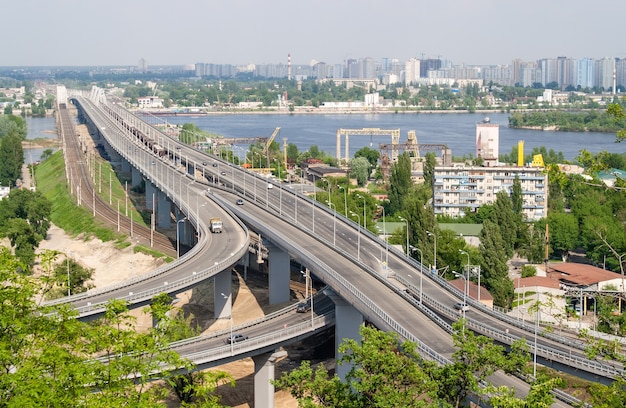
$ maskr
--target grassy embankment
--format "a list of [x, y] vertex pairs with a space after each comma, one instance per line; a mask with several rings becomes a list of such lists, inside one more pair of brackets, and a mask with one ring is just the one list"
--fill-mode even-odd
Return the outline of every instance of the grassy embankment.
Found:
[[[64, 159], [61, 151], [57, 151], [45, 161], [36, 166], [35, 171], [37, 188], [52, 204], [51, 221], [71, 236], [83, 235], [85, 239], [96, 237], [104, 242], [114, 241], [116, 246], [121, 249], [131, 245], [127, 235], [121, 234], [93, 217], [91, 211], [76, 204], [75, 197], [70, 196], [67, 184]], [[95, 165], [97, 175], [101, 175], [100, 179], [96, 184], [97, 193], [106, 201], [110, 202], [114, 208], [118, 208], [123, 215], [126, 211], [126, 196], [124, 187], [108, 162], [98, 158]], [[169, 262], [171, 258], [150, 248], [140, 245], [134, 245], [134, 251], [144, 253], [159, 258], [163, 258]], [[145, 225], [143, 216], [128, 199], [128, 213], [135, 223]]]

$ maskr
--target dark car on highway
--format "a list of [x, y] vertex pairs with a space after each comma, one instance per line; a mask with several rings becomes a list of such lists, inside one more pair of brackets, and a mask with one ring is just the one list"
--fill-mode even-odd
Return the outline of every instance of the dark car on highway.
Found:
[[310, 302], [306, 301], [308, 302], [302, 302], [298, 304], [296, 311], [299, 313], [304, 313], [310, 311], [311, 307]]

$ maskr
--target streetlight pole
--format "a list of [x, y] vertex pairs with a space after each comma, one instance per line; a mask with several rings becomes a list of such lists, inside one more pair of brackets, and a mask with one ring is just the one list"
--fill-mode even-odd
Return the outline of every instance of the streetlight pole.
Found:
[[[463, 254], [467, 255], [467, 275], [466, 284], [469, 291], [469, 283], [468, 283], [470, 272], [470, 257], [469, 253], [463, 250], [459, 249], [459, 251], [462, 255]], [[480, 292], [480, 286], [478, 289], [478, 292]]]
[[412, 251], [413, 250], [419, 251], [420, 255], [420, 295], [419, 300], [420, 304], [422, 303], [423, 283], [423, 254], [421, 249], [416, 247], [411, 247]]
[[409, 225], [408, 220], [402, 217], [400, 217], [398, 218], [406, 223], [406, 253], [407, 257], [410, 257], [409, 246]]
[[357, 246], [357, 260], [361, 261], [360, 260], [360, 246], [361, 226], [361, 219], [359, 215], [353, 212], [351, 212], [351, 215], [354, 216], [358, 217], [358, 223], [359, 223], [358, 227]]
[[179, 226], [180, 222], [182, 222], [186, 221], [187, 217], [184, 217], [176, 222], [176, 233], [177, 251], [177, 258], [181, 257], [180, 256], [180, 245]]
[[[307, 267], [305, 270], [300, 273], [305, 275], [305, 287], [308, 292], [309, 285], [310, 283], [310, 302], [311, 320], [312, 330], [314, 326], [313, 296], [313, 292], [312, 277], [310, 276], [310, 272]], [[307, 295], [305, 295], [305, 302], [308, 302], [309, 300]]]
[[433, 233], [429, 231], [426, 231], [428, 235], [433, 237], [434, 239], [434, 253], [433, 268], [435, 273], [437, 273], [437, 268], [436, 264], [437, 258], [436, 260], [437, 252], [437, 239], [436, 234]]
[[71, 286], [70, 273], [70, 269], [69, 256], [70, 255], [66, 254], [67, 272], [68, 290], [68, 297], [71, 296]]
[[233, 312], [232, 293], [228, 295], [228, 296], [223, 293], [221, 293], [222, 297], [229, 300], [229, 314], [230, 332], [230, 336], [229, 340], [231, 348], [231, 355], [235, 354], [234, 353], [234, 349], [233, 328]]
[[357, 195], [357, 197], [363, 200], [363, 221], [364, 229], [367, 229], [366, 220], [366, 198], [361, 195]]
[[282, 185], [281, 178], [280, 165], [280, 161], [276, 159], [273, 160], [277, 163], [277, 167], [278, 177], [277, 177], [279, 184], [279, 214], [282, 215]]
[[[534, 342], [534, 346], [533, 369], [533, 376], [536, 380], [537, 376], [537, 336], [539, 321], [539, 315], [540, 311], [541, 303], [539, 300], [539, 292], [537, 287], [536, 292], [538, 297], [537, 304], [537, 309], [535, 312], [535, 321]], [[581, 310], [582, 312], [582, 308], [581, 306]]]
[[347, 206], [347, 189], [342, 186], [339, 186], [339, 189], [343, 190], [344, 194], [344, 210], [346, 218], [348, 217]]
[[467, 279], [464, 274], [460, 274], [456, 272], [453, 271], [454, 275], [458, 277], [461, 277], [464, 281], [464, 296], [463, 301], [462, 314], [464, 320], [466, 316], [467, 300]]
[[333, 246], [336, 246], [336, 207], [332, 202], [328, 201], [327, 200], [327, 204], [331, 207], [332, 210], [334, 206], [333, 215]]
[[388, 241], [387, 236], [386, 221], [385, 210], [383, 206], [377, 206], [382, 209], [383, 213], [383, 222], [384, 236], [386, 252], [385, 255], [385, 269], [389, 268], [388, 267]]

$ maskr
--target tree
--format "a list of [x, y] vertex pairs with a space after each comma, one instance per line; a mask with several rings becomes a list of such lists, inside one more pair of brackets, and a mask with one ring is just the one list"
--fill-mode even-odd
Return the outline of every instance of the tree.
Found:
[[514, 213], [520, 215], [522, 214], [523, 200], [521, 183], [518, 174], [516, 174], [513, 183], [512, 187], [511, 198], [512, 208]]
[[[434, 240], [429, 237], [426, 231], [430, 231], [434, 233], [438, 232], [434, 215], [431, 209], [426, 203], [426, 198], [420, 196], [415, 194], [411, 194], [406, 198], [402, 212], [409, 225], [409, 244], [419, 248], [422, 252], [422, 259], [425, 263], [429, 263], [433, 264], [434, 259], [429, 257], [434, 255]], [[419, 252], [413, 252], [411, 256], [418, 258]], [[399, 243], [405, 244], [406, 240], [406, 235]]]
[[480, 382], [486, 382], [487, 378], [498, 370], [502, 370], [507, 373], [522, 371], [529, 358], [528, 348], [524, 340], [514, 343], [511, 354], [505, 353], [504, 347], [493, 343], [493, 339], [483, 336], [478, 336], [465, 327], [465, 319], [459, 319], [453, 326], [453, 339], [456, 350], [453, 355], [453, 363], [443, 366], [437, 373], [436, 381], [438, 386], [437, 391], [439, 398], [452, 406], [457, 407], [465, 401], [470, 392], [481, 396], [483, 392]]
[[432, 152], [428, 152], [425, 156], [425, 160], [423, 168], [424, 182], [432, 191], [434, 181], [433, 176], [434, 178], [434, 169], [436, 165], [436, 155]]
[[15, 132], [5, 136], [0, 139], [0, 185], [9, 186], [15, 186], [17, 179], [21, 177], [21, 170], [24, 160], [23, 150], [21, 144], [21, 140]]
[[74, 259], [68, 257], [63, 261], [54, 265], [54, 273], [55, 281], [61, 286], [63, 286], [63, 293], [58, 293], [58, 295], [64, 295], [68, 293], [67, 287], [69, 283], [70, 294], [82, 293], [94, 287], [93, 285], [87, 283], [92, 277], [94, 273], [94, 269], [90, 268], [86, 268], [81, 265]]
[[[615, 122], [623, 121], [626, 117], [626, 114], [622, 105], [615, 103], [608, 105], [607, 113], [613, 118]], [[616, 142], [620, 142], [626, 139], [626, 129], [616, 131]]]
[[388, 215], [392, 215], [400, 211], [403, 207], [404, 200], [407, 196], [412, 185], [411, 174], [411, 166], [410, 159], [407, 153], [405, 152], [399, 156], [397, 162], [391, 166], [391, 173], [389, 181], [389, 196]]
[[[417, 352], [416, 345], [410, 341], [400, 342], [396, 333], [385, 332], [366, 326], [360, 327], [361, 341], [346, 338], [339, 347], [343, 355], [338, 364], [351, 364], [344, 383], [336, 375], [331, 377], [323, 364], [314, 369], [308, 361], [273, 382], [276, 387], [290, 391], [301, 407], [457, 407], [466, 402], [466, 397], [470, 392], [487, 401], [502, 401], [492, 406], [509, 407], [531, 407], [530, 402], [540, 401], [553, 402], [550, 392], [557, 383], [544, 379], [532, 385], [527, 405], [507, 390], [494, 387], [488, 381], [489, 376], [498, 370], [510, 373], [523, 370], [529, 360], [528, 347], [524, 340], [516, 341], [508, 354], [502, 346], [494, 345], [492, 340], [483, 336], [476, 336], [469, 330], [464, 328], [465, 323], [462, 319], [453, 325], [454, 343], [457, 349], [450, 364], [438, 366], [433, 362], [424, 360]], [[481, 384], [487, 384], [487, 388], [482, 388]]]
[[497, 193], [495, 201], [493, 205], [493, 211], [491, 214], [491, 220], [498, 225], [506, 254], [509, 258], [512, 257], [517, 239], [517, 234], [518, 226], [521, 222], [521, 214], [516, 215], [513, 209], [511, 200], [507, 192], [502, 190]]
[[550, 245], [555, 253], [565, 258], [570, 250], [574, 249], [578, 243], [579, 231], [578, 221], [574, 215], [566, 213], [556, 212], [551, 212], [548, 216], [547, 222], [548, 222], [550, 234]]
[[99, 407], [120, 407], [124, 406], [151, 407], [162, 406], [168, 391], [165, 387], [147, 384], [152, 381], [171, 377], [172, 369], [192, 370], [190, 364], [168, 348], [168, 333], [171, 327], [168, 315], [171, 309], [168, 295], [157, 296], [147, 311], [159, 323], [144, 333], [134, 330], [133, 321], [123, 301], [111, 301], [102, 319], [89, 323], [79, 321], [75, 312], [64, 306], [40, 306], [36, 301], [36, 295], [49, 288], [53, 255], [44, 252], [41, 264], [45, 269], [43, 278], [36, 280], [20, 272], [25, 266], [5, 248], [0, 248], [0, 279], [4, 286], [0, 293], [0, 394], [0, 405], [4, 407], [33, 406], [61, 407], [74, 406]]
[[29, 267], [33, 264], [35, 249], [41, 240], [45, 237], [50, 226], [49, 220], [51, 209], [50, 202], [39, 192], [35, 192], [24, 189], [13, 189], [7, 197], [0, 201], [0, 236], [5, 236], [9, 238], [12, 246], [15, 248], [15, 252], [25, 264]]
[[354, 155], [354, 158], [364, 157], [368, 162], [370, 166], [370, 171], [377, 166], [378, 161], [380, 157], [380, 154], [378, 150], [371, 149], [371, 148], [366, 146], [356, 151]]
[[314, 371], [309, 362], [303, 362], [300, 367], [274, 381], [277, 388], [288, 389], [303, 407], [417, 407], [433, 406], [434, 391], [437, 387], [428, 372], [435, 368], [433, 362], [424, 361], [417, 353], [415, 344], [411, 342], [399, 343], [397, 334], [383, 332], [363, 325], [360, 331], [362, 338], [361, 342], [349, 339], [344, 340], [339, 348], [343, 355], [338, 364], [350, 364], [352, 368], [346, 376], [345, 383], [336, 376], [330, 377], [327, 370], [321, 365]]
[[481, 281], [494, 297], [494, 304], [503, 307], [508, 307], [513, 297], [513, 285], [508, 276], [508, 267], [506, 263], [508, 258], [505, 251], [500, 229], [496, 223], [486, 219], [481, 230], [479, 250], [480, 251]]
[[350, 178], [356, 178], [358, 185], [362, 186], [366, 183], [369, 176], [370, 167], [369, 163], [365, 157], [359, 157], [350, 161]]

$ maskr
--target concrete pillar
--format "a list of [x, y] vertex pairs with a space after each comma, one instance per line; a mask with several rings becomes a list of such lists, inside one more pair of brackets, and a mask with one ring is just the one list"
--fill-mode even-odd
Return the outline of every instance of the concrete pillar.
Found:
[[160, 228], [171, 228], [171, 202], [165, 193], [158, 191], [157, 196], [157, 223]]
[[137, 168], [132, 167], [131, 170], [131, 187], [135, 187], [140, 185], [143, 179], [142, 175], [139, 170], [135, 169]]
[[[359, 344], [361, 340], [359, 331], [364, 320], [362, 314], [355, 308], [331, 290], [324, 291], [331, 299], [335, 305], [335, 317], [336, 321], [335, 328], [335, 358], [338, 362], [342, 355], [338, 350], [338, 347], [342, 342], [346, 338], [358, 340]], [[345, 377], [352, 367], [346, 364], [338, 365], [337, 363], [335, 372], [342, 381], [345, 381]]]
[[127, 173], [131, 172], [131, 166], [129, 162], [126, 159], [122, 158], [121, 161], [121, 169], [122, 173]]
[[186, 163], [187, 172], [188, 174], [193, 176], [194, 180], [195, 178], [195, 170], [194, 163], [190, 161]]
[[[188, 220], [184, 218], [184, 214], [177, 209], [176, 210], [176, 223], [175, 227], [176, 229], [176, 233], [177, 247], [181, 247], [184, 245], [188, 245], [188, 234], [187, 230], [190, 228], [190, 224]], [[181, 250], [181, 255], [185, 252]]]
[[146, 210], [147, 208], [150, 212], [154, 208], [153, 205], [155, 206], [154, 200], [156, 199], [156, 195], [157, 191], [156, 187], [150, 182], [146, 180], [145, 192]]
[[290, 300], [290, 257], [288, 253], [280, 248], [268, 242], [264, 242], [265, 247], [267, 247], [269, 251], [268, 270], [269, 268], [269, 301], [270, 305], [286, 302]]
[[247, 274], [251, 256], [249, 251], [247, 251], [243, 256], [240, 261], [240, 263], [243, 267], [243, 278], [245, 282], [247, 279]]
[[285, 357], [288, 354], [282, 350], [278, 350], [272, 353], [268, 353], [252, 357], [255, 366], [254, 383], [254, 407], [263, 408], [270, 408], [274, 407], [274, 396], [275, 390], [271, 381], [275, 379], [275, 363], [281, 358]]
[[232, 272], [229, 270], [225, 270], [214, 276], [214, 317], [217, 319], [230, 319], [232, 312], [232, 301], [234, 301], [232, 294]]

